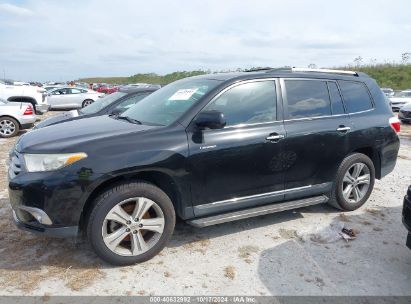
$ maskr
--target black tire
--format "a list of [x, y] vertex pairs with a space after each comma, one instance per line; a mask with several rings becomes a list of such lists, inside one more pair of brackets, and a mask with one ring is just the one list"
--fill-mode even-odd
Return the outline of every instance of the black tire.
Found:
[[[0, 117], [0, 137], [5, 138], [9, 138], [15, 136], [19, 133], [20, 129], [20, 126], [17, 120], [11, 117]], [[11, 127], [6, 127], [9, 126]]]
[[[354, 153], [349, 155], [343, 160], [338, 169], [336, 177], [333, 188], [331, 192], [330, 197], [329, 204], [338, 209], [346, 211], [352, 211], [357, 209], [361, 207], [368, 199], [372, 192], [375, 181], [375, 169], [374, 165], [372, 161], [367, 155], [360, 153]], [[366, 191], [364, 196], [357, 202], [350, 202], [344, 197], [343, 192], [343, 183], [344, 177], [347, 171], [354, 165], [360, 163], [361, 163], [368, 167], [370, 177], [368, 189]]]
[[88, 100], [84, 100], [82, 103], [82, 108], [83, 108], [93, 103], [94, 101], [90, 99], [86, 99]]
[[[111, 264], [121, 266], [144, 262], [150, 259], [159, 253], [165, 246], [173, 234], [175, 223], [175, 211], [172, 203], [169, 197], [161, 189], [150, 183], [149, 182], [132, 182], [120, 184], [106, 191], [96, 198], [95, 203], [87, 222], [87, 237], [96, 254], [105, 261]], [[147, 251], [135, 256], [124, 256], [116, 253], [107, 247], [103, 239], [102, 231], [105, 219], [110, 210], [122, 201], [135, 197], [144, 197], [149, 199], [156, 203], [163, 213], [164, 217], [164, 229], [158, 241]]]

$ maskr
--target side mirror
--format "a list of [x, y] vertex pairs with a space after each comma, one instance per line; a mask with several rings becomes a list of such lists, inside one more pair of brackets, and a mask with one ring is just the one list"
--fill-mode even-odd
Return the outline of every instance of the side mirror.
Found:
[[122, 114], [124, 111], [125, 110], [120, 108], [116, 108], [112, 110], [111, 113], [113, 115], [117, 115], [115, 116]]
[[225, 127], [226, 123], [225, 118], [223, 113], [218, 111], [212, 110], [214, 111], [206, 111], [199, 113], [199, 114], [195, 120], [195, 122], [196, 126], [200, 129], [207, 129], [205, 128], [214, 129], [221, 129]]

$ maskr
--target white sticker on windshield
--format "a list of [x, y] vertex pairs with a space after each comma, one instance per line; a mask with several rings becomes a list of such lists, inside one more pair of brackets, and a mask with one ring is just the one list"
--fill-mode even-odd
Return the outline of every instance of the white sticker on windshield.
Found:
[[168, 100], [186, 100], [190, 99], [193, 94], [199, 89], [197, 88], [195, 89], [180, 89], [173, 94]]

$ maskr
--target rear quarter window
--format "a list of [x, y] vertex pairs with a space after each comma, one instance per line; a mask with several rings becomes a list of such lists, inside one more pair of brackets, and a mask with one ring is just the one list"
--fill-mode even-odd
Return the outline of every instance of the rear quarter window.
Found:
[[364, 111], [372, 109], [373, 107], [372, 101], [369, 93], [367, 87], [363, 83], [350, 81], [338, 81], [345, 103], [348, 113], [352, 113]]

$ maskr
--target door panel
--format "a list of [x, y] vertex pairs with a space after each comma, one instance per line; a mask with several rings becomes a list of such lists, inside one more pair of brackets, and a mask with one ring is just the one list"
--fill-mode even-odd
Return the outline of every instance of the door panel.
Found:
[[[218, 110], [224, 114], [229, 125], [222, 129], [214, 130], [200, 130], [192, 123], [187, 130], [190, 154], [189, 159], [189, 170], [193, 176], [192, 193], [194, 209], [196, 216], [248, 207], [260, 204], [282, 200], [284, 187], [283, 146], [284, 126], [282, 121], [278, 121], [278, 109], [276, 101], [278, 96], [275, 90], [275, 80], [270, 80], [263, 84], [238, 84], [231, 90], [223, 90], [204, 110]], [[253, 123], [242, 123], [246, 121], [252, 121]], [[270, 105], [269, 109], [265, 108]]]
[[[219, 202], [283, 190], [284, 170], [282, 161], [283, 141], [271, 142], [266, 139], [272, 133], [284, 134], [284, 126], [281, 122], [260, 126], [253, 126], [241, 128], [233, 128], [218, 130], [210, 130], [199, 132], [195, 132], [189, 135], [189, 143], [190, 155], [189, 159], [190, 169], [194, 178], [192, 190], [194, 206]], [[233, 202], [222, 203], [227, 206], [226, 210], [244, 207], [249, 203]], [[283, 193], [273, 194], [272, 202], [283, 199]]]
[[[285, 174], [285, 189], [300, 187], [303, 189], [299, 192], [287, 193], [284, 198], [288, 199], [328, 192], [332, 186], [338, 166], [349, 151], [349, 135], [351, 123], [348, 115], [344, 114], [332, 115], [332, 111], [339, 109], [334, 102], [336, 97], [332, 95], [333, 104], [332, 108], [326, 81], [318, 80], [304, 80], [304, 82], [291, 82], [300, 80], [288, 79], [282, 82], [285, 115], [284, 125], [287, 136], [284, 141], [284, 150], [294, 161], [293, 165], [288, 168]], [[287, 87], [287, 83], [293, 83]]]

